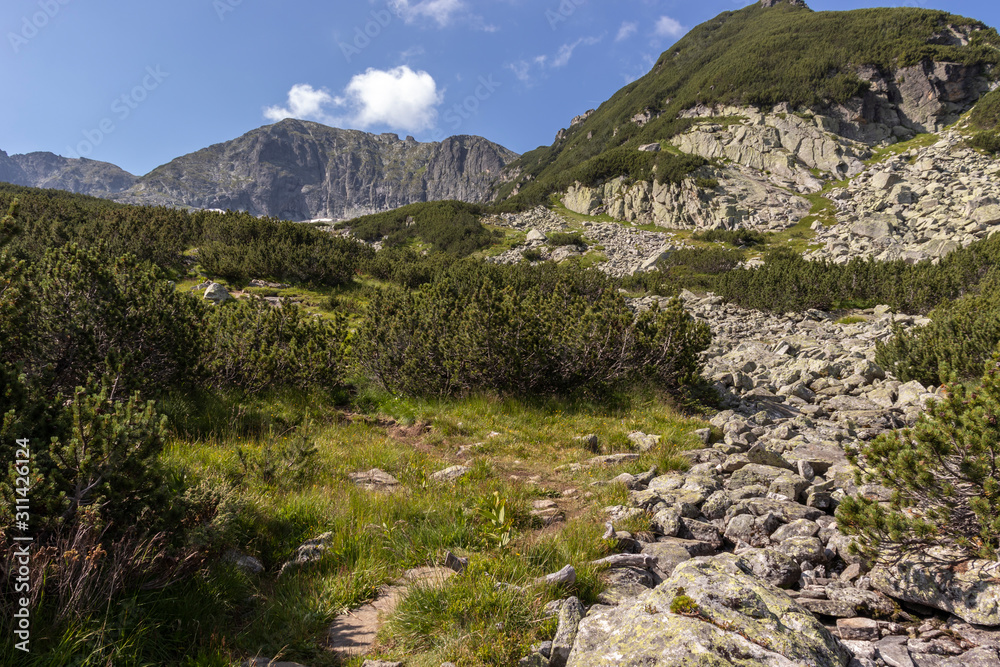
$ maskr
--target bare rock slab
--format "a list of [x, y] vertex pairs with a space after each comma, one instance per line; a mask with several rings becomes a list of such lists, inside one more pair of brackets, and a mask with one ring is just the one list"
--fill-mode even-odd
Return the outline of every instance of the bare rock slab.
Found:
[[366, 490], [382, 492], [392, 492], [400, 489], [400, 483], [396, 478], [382, 470], [376, 468], [368, 471], [349, 473], [348, 477], [354, 484]]
[[[566, 667], [670, 667], [693, 664], [693, 656], [697, 656], [698, 664], [740, 664], [782, 667], [799, 664], [820, 667], [846, 667], [852, 657], [819, 621], [779, 589], [748, 574], [738, 566], [736, 556], [724, 556], [691, 560], [679, 565], [669, 579], [638, 598], [633, 604], [593, 612], [581, 621], [575, 643]], [[671, 603], [681, 587], [699, 609], [697, 617], [671, 613]]]
[[1000, 562], [976, 560], [949, 567], [903, 560], [891, 566], [882, 566], [874, 568], [871, 573], [872, 584], [883, 593], [894, 598], [949, 612], [971, 624], [987, 626], [1000, 626]]

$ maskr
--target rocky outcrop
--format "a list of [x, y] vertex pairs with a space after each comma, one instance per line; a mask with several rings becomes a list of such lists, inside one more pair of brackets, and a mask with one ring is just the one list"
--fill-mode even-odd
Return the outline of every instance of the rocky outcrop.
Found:
[[517, 155], [480, 137], [455, 136], [438, 143], [419, 143], [411, 137], [402, 140], [395, 134], [374, 135], [358, 131], [337, 129], [306, 121], [286, 120], [251, 132], [239, 138], [182, 157], [154, 170], [118, 199], [129, 203], [240, 210], [292, 220], [343, 219], [423, 201], [454, 199], [477, 203], [491, 198], [494, 182], [504, 167]]
[[0, 181], [10, 183], [17, 185], [29, 185], [26, 181], [27, 177], [23, 170], [17, 162], [4, 151], [0, 150]]
[[48, 152], [37, 152], [21, 155], [8, 156], [5, 152], [0, 151], [0, 181], [24, 186], [55, 189], [101, 197], [115, 196], [133, 186], [138, 178], [112, 164], [82, 158], [78, 159], [64, 158]]
[[[840, 326], [815, 310], [800, 318], [777, 317], [726, 307], [710, 296], [701, 300], [685, 293], [688, 311], [710, 323], [718, 347], [708, 351], [707, 375], [718, 382], [716, 370], [746, 376], [735, 386], [717, 386], [734, 408], [712, 418], [713, 431], [699, 433], [705, 447], [684, 453], [692, 464], [689, 471], [620, 476], [608, 483], [626, 486], [627, 504], [604, 508], [610, 521], [604, 539], [615, 540], [622, 553], [593, 563], [613, 568], [604, 574], [608, 587], [579, 623], [567, 664], [572, 667], [662, 665], [820, 665], [950, 667], [1000, 664], [1000, 620], [995, 617], [1000, 586], [996, 563], [969, 563], [933, 573], [906, 563], [870, 570], [849, 550], [851, 539], [839, 532], [833, 512], [847, 493], [887, 499], [891, 491], [873, 484], [857, 488], [843, 452], [844, 444], [871, 437], [892, 425], [861, 413], [894, 415], [900, 423], [913, 421], [930, 394], [924, 387], [892, 386], [894, 379], [870, 362], [870, 352], [893, 318], [883, 307], [863, 314], [869, 321]], [[648, 517], [649, 529], [637, 534], [614, 529], [616, 523], [639, 515]], [[583, 465], [607, 465], [631, 454], [605, 455]], [[538, 653], [521, 664], [546, 664]], [[773, 392], [774, 385], [787, 382], [789, 391]], [[637, 309], [652, 305], [644, 299], [632, 302]], [[797, 381], [791, 365], [802, 364]]]
[[[869, 152], [868, 146], [832, 134], [827, 119], [812, 113], [794, 114], [785, 109], [766, 114], [752, 108], [713, 108], [697, 107], [684, 114], [689, 117], [705, 117], [707, 121], [674, 138], [673, 142], [680, 150], [710, 159], [731, 161], [785, 181], [803, 191], [818, 191], [823, 183], [812, 176], [809, 170], [818, 170], [841, 178], [854, 175], [863, 169], [862, 161]], [[710, 122], [716, 117], [727, 119], [724, 124]]]
[[877, 567], [871, 573], [872, 583], [880, 591], [895, 598], [949, 612], [969, 623], [987, 626], [1000, 626], [1000, 562], [977, 560], [969, 561], [956, 565], [944, 565], [932, 562], [917, 562], [911, 559], [906, 559], [889, 566]]
[[[990, 86], [980, 67], [947, 62], [926, 61], [889, 72], [883, 72], [872, 66], [857, 67], [854, 73], [869, 84], [869, 90], [863, 95], [843, 104], [831, 105], [820, 111], [829, 119], [827, 126], [833, 132], [845, 138], [871, 144], [910, 138], [917, 133], [939, 131], [957, 120], [961, 114], [969, 109]], [[971, 38], [970, 27], [951, 26], [938, 37], [941, 43], [968, 44]]]
[[599, 187], [571, 186], [565, 194], [562, 202], [570, 211], [593, 216], [606, 214], [615, 219], [644, 225], [649, 224], [677, 229], [749, 228], [761, 230], [782, 230], [795, 223], [808, 213], [810, 206], [807, 201], [755, 176], [747, 169], [736, 167], [707, 168], [703, 171], [719, 184], [715, 187], [700, 187], [695, 179], [686, 179], [679, 184], [648, 182], [631, 183], [624, 179], [616, 179]]

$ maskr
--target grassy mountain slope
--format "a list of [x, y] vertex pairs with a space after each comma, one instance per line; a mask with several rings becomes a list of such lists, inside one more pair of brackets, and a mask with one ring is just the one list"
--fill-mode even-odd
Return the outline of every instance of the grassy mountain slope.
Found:
[[[525, 154], [510, 167], [534, 182], [522, 188], [511, 203], [538, 203], [563, 183], [566, 174], [620, 146], [631, 148], [672, 137], [688, 128], [693, 121], [677, 117], [680, 112], [698, 105], [726, 104], [768, 106], [786, 102], [794, 106], [815, 106], [826, 102], [841, 103], [866, 92], [868, 85], [855, 71], [863, 65], [887, 72], [927, 60], [975, 65], [987, 71], [1000, 61], [1000, 34], [977, 21], [939, 11], [906, 8], [861, 10], [846, 12], [814, 12], [803, 6], [781, 3], [772, 7], [752, 6], [739, 11], [725, 12], [694, 29], [660, 57], [651, 73], [620, 90], [585, 121], [572, 128], [554, 144]], [[630, 119], [649, 110], [654, 118], [642, 127]], [[952, 38], [954, 30], [972, 35], [967, 46]], [[499, 192], [502, 198], [510, 196], [515, 186], [512, 182]]]

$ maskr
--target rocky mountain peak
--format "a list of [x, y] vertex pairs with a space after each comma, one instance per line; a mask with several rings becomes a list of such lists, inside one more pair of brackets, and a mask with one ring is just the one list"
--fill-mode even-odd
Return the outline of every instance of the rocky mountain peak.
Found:
[[183, 156], [141, 178], [136, 187], [117, 199], [130, 203], [241, 210], [293, 220], [342, 219], [425, 201], [453, 199], [469, 202], [482, 202], [492, 198], [492, 186], [505, 166], [518, 156], [514, 153], [481, 137], [455, 136], [436, 143], [421, 143], [410, 137], [403, 139], [393, 133], [374, 134], [328, 127], [314, 122], [288, 119], [250, 132], [234, 140]]

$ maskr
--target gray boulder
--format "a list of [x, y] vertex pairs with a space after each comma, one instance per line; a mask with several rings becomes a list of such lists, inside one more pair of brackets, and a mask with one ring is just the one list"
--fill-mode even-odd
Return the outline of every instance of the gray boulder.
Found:
[[971, 624], [989, 626], [1000, 626], [1000, 562], [980, 560], [967, 561], [959, 566], [949, 566], [904, 559], [890, 566], [876, 566], [870, 574], [873, 586], [890, 597], [949, 612]]
[[749, 464], [736, 471], [729, 479], [728, 486], [731, 489], [737, 489], [748, 486], [755, 485], [769, 486], [773, 482], [784, 475], [788, 474], [788, 470], [782, 467], [756, 464]]
[[[680, 665], [726, 665], [739, 664], [781, 667], [808, 665], [819, 667], [846, 667], [850, 659], [849, 652], [813, 616], [779, 589], [749, 574], [737, 564], [739, 558], [729, 555], [690, 561], [679, 565], [668, 580], [638, 598], [633, 604], [591, 613], [580, 624], [575, 644], [567, 662], [567, 667], [674, 667]], [[679, 594], [687, 595], [693, 603], [693, 611], [684, 615], [671, 611], [671, 604]]]
[[890, 237], [894, 229], [894, 224], [897, 220], [895, 216], [882, 214], [875, 214], [852, 225], [851, 232], [856, 235], [875, 240]]
[[466, 476], [471, 472], [471, 468], [460, 465], [455, 465], [432, 474], [430, 477], [433, 481], [442, 482], [453, 482]]
[[551, 650], [549, 661], [550, 667], [564, 667], [577, 637], [578, 627], [585, 613], [585, 609], [577, 597], [569, 597], [560, 609], [557, 632]]
[[225, 287], [217, 283], [212, 283], [207, 288], [204, 295], [204, 299], [209, 301], [214, 305], [220, 305], [234, 299], [225, 288]]
[[384, 492], [391, 492], [397, 490], [400, 485], [398, 480], [388, 473], [377, 468], [362, 472], [356, 472], [348, 474], [349, 479], [356, 485], [366, 490]]
[[786, 555], [771, 549], [748, 549], [739, 554], [740, 561], [757, 577], [775, 586], [785, 589], [793, 587], [799, 580], [801, 576], [801, 570], [799, 564], [794, 560]]

